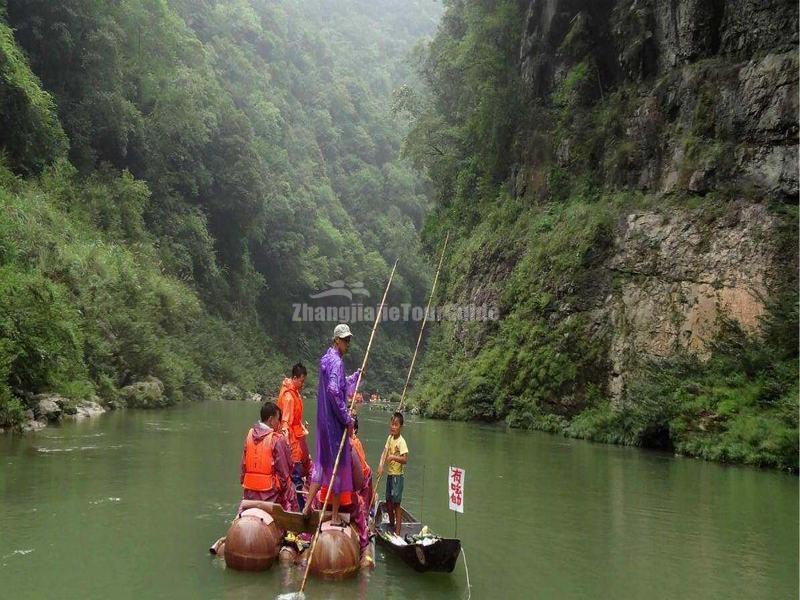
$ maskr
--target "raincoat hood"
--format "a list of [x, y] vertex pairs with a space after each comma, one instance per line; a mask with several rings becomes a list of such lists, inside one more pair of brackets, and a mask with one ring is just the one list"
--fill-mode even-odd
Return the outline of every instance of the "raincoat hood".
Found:
[[270, 427], [263, 423], [259, 421], [252, 427], [253, 433], [253, 439], [255, 443], [258, 443], [264, 439], [267, 435], [273, 431]]

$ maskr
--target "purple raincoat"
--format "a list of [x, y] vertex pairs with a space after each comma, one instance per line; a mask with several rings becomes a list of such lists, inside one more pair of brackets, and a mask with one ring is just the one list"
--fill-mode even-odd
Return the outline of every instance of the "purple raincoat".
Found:
[[[317, 415], [316, 454], [311, 478], [312, 482], [327, 486], [330, 481], [340, 442], [345, 428], [353, 422], [347, 410], [347, 398], [353, 393], [358, 376], [358, 371], [346, 378], [342, 357], [334, 347], [330, 347], [320, 360], [319, 380], [317, 398]], [[336, 494], [353, 490], [350, 443], [348, 435], [345, 441], [332, 491]]]

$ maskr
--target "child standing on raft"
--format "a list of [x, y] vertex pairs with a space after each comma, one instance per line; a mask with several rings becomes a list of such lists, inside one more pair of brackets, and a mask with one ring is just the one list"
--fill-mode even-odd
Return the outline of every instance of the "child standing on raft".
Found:
[[404, 421], [402, 413], [396, 412], [391, 416], [390, 427], [390, 434], [380, 464], [378, 475], [379, 477], [383, 474], [384, 462], [388, 462], [386, 486], [386, 505], [391, 527], [395, 530], [396, 535], [400, 535], [402, 519], [401, 512], [401, 506], [404, 483], [404, 467], [408, 459], [408, 447], [401, 433]]

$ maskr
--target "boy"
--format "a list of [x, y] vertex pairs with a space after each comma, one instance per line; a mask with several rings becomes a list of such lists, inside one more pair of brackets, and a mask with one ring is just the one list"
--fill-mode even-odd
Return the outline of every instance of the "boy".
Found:
[[394, 528], [396, 534], [400, 535], [402, 519], [401, 514], [401, 507], [404, 479], [404, 467], [407, 463], [408, 447], [401, 433], [404, 421], [402, 413], [396, 412], [391, 416], [390, 427], [390, 433], [379, 468], [379, 478], [383, 472], [384, 460], [388, 462], [386, 488], [386, 506], [390, 521], [390, 526]]
[[265, 402], [260, 411], [260, 421], [249, 430], [245, 440], [240, 469], [240, 482], [243, 488], [243, 500], [258, 500], [278, 503], [286, 510], [298, 511], [297, 500], [291, 478], [291, 452], [288, 442], [279, 432], [281, 413], [277, 405], [272, 402]]

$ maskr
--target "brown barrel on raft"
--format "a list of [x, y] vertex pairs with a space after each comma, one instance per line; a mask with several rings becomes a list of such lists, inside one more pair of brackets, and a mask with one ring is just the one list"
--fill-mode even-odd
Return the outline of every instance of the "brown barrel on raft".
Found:
[[227, 567], [237, 570], [248, 571], [261, 571], [270, 568], [278, 555], [283, 534], [269, 513], [259, 509], [253, 508], [242, 512], [241, 516], [235, 520], [226, 534], [224, 546], [224, 557]]
[[358, 535], [353, 526], [340, 527], [331, 525], [329, 521], [322, 524], [314, 552], [311, 567], [311, 572], [318, 577], [329, 580], [339, 580], [354, 576], [360, 569], [360, 549]]

